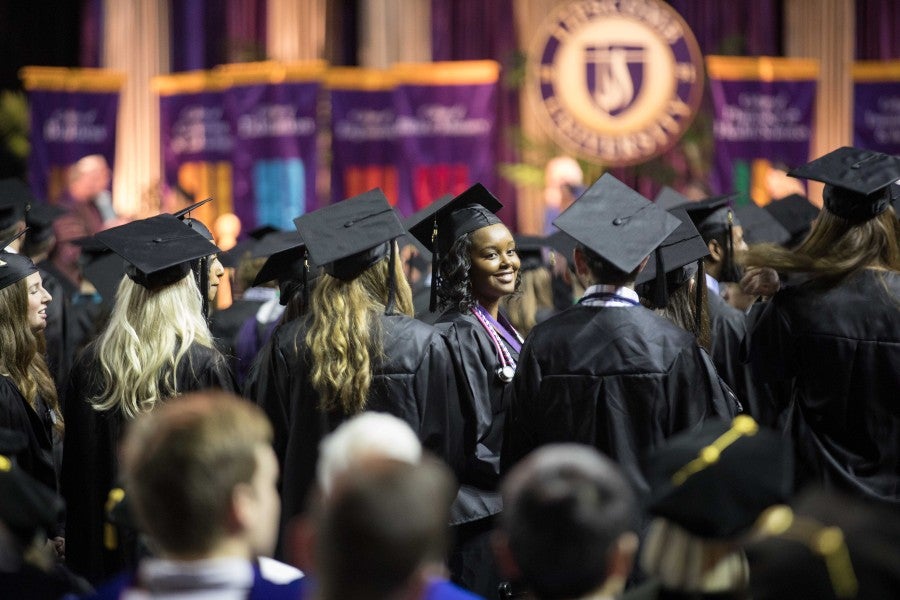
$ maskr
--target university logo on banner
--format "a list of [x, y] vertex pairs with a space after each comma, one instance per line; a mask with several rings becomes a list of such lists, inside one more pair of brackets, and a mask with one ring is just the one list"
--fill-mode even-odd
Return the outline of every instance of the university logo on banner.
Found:
[[694, 35], [677, 12], [661, 0], [620, 0], [612, 2], [577, 0], [557, 7], [545, 21], [529, 55], [528, 68], [528, 91], [540, 121], [554, 140], [568, 152], [612, 166], [629, 165], [644, 162], [664, 152], [679, 140], [695, 116], [703, 91], [703, 61]]

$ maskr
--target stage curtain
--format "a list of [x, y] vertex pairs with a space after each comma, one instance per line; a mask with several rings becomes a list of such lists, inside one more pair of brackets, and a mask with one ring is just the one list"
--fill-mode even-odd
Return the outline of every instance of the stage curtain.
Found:
[[[853, 2], [848, 0], [785, 0], [785, 49], [788, 57], [816, 58], [820, 63], [820, 74], [815, 119], [814, 140], [810, 158], [815, 158], [842, 146], [850, 145], [852, 138], [852, 86], [851, 71], [855, 50], [855, 7]], [[810, 200], [820, 205], [822, 185], [811, 182], [808, 189]]]
[[359, 32], [359, 65], [363, 67], [376, 68], [386, 68], [397, 62], [428, 62], [432, 61], [431, 46], [431, 9], [429, 0], [361, 0], [359, 4], [360, 27]]
[[[520, 122], [519, 90], [509, 84], [510, 73], [516, 66], [519, 44], [512, 0], [496, 0], [489, 2], [478, 0], [431, 0], [431, 51], [434, 61], [473, 60], [492, 59], [501, 64], [501, 82], [498, 99], [497, 130], [495, 140], [495, 153], [498, 163], [517, 163], [522, 161], [511, 133]], [[522, 223], [517, 213], [517, 188], [505, 179], [499, 178], [497, 189], [492, 190], [505, 205], [500, 217], [515, 229], [534, 230], [528, 217], [523, 215], [527, 222]]]
[[730, 0], [726, 2], [719, 0], [669, 0], [669, 4], [682, 16], [696, 37], [702, 54], [761, 56], [780, 56], [782, 52], [782, 0]]
[[169, 4], [167, 0], [133, 0], [127, 3], [116, 0], [106, 0], [104, 5], [102, 66], [127, 73], [127, 79], [121, 96], [117, 130], [117, 145], [112, 195], [117, 212], [127, 215], [139, 215], [147, 210], [146, 201], [160, 178], [159, 111], [157, 98], [150, 88], [150, 78], [169, 71]]
[[326, 16], [326, 0], [268, 0], [266, 21], [267, 27], [266, 52], [269, 59], [283, 61], [314, 60], [324, 57]]
[[856, 0], [855, 4], [856, 20], [856, 60], [887, 60], [900, 58], [900, 7], [896, 0]]

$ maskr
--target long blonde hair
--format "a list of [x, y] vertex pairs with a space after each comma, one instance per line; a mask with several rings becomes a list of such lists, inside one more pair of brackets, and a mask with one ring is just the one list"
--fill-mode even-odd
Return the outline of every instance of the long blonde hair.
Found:
[[61, 433], [64, 428], [63, 420], [59, 405], [57, 392], [44, 357], [46, 346], [43, 332], [34, 332], [28, 325], [28, 287], [25, 278], [0, 290], [0, 373], [9, 377], [32, 408], [37, 411], [37, 398], [41, 398], [53, 415], [54, 429]]
[[[311, 356], [310, 378], [313, 388], [319, 393], [321, 410], [330, 410], [340, 407], [346, 415], [356, 414], [365, 408], [373, 373], [373, 361], [381, 357], [382, 335], [380, 317], [385, 311], [389, 291], [388, 280], [390, 260], [384, 258], [350, 281], [343, 281], [323, 273], [320, 277], [310, 304], [311, 324], [305, 340]], [[403, 274], [401, 260], [397, 256], [393, 273], [396, 289], [396, 312], [409, 316], [413, 316], [412, 291]]]
[[102, 385], [100, 395], [89, 400], [96, 411], [119, 409], [126, 418], [133, 419], [141, 413], [150, 411], [158, 401], [178, 394], [177, 369], [193, 343], [215, 350], [213, 339], [202, 313], [201, 296], [190, 272], [179, 281], [156, 291], [151, 291], [126, 277], [120, 282], [109, 323], [95, 342], [99, 364], [98, 372]]
[[751, 247], [739, 260], [748, 267], [769, 267], [781, 272], [791, 273], [795, 272], [808, 273], [826, 281], [837, 280], [867, 267], [875, 267], [900, 272], [900, 230], [894, 210], [890, 206], [886, 211], [876, 217], [860, 223], [854, 223], [823, 209], [811, 228], [810, 233], [797, 249], [792, 251], [768, 244]]

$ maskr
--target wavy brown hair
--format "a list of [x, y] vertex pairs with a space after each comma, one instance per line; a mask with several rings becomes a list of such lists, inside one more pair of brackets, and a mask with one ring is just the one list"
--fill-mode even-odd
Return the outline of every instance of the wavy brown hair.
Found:
[[[319, 393], [321, 410], [341, 409], [347, 415], [359, 413], [365, 408], [375, 366], [380, 359], [382, 334], [380, 316], [385, 313], [389, 292], [388, 280], [390, 260], [386, 258], [369, 267], [353, 280], [343, 281], [324, 273], [320, 276], [311, 300], [309, 313], [311, 322], [305, 341], [311, 357], [310, 378], [313, 388]], [[401, 260], [398, 255], [394, 262], [393, 276], [396, 287], [396, 311], [411, 318], [414, 314], [411, 289], [403, 273]]]
[[543, 266], [538, 268], [520, 271], [517, 282], [517, 293], [507, 296], [505, 300], [505, 306], [510, 323], [524, 338], [537, 323], [537, 314], [540, 309], [554, 309], [552, 283], [552, 277], [550, 270]]
[[889, 206], [886, 211], [876, 217], [860, 223], [851, 222], [832, 213], [826, 207], [822, 210], [804, 241], [794, 250], [787, 250], [771, 244], [754, 245], [741, 258], [741, 262], [748, 267], [768, 267], [784, 273], [808, 273], [825, 283], [836, 283], [845, 277], [865, 268], [878, 268], [900, 272], [900, 229], [894, 209]]
[[28, 304], [28, 286], [25, 278], [0, 290], [0, 369], [0, 373], [9, 377], [32, 408], [37, 411], [37, 398], [41, 398], [53, 415], [54, 429], [61, 433], [65, 430], [59, 405], [57, 392], [44, 357], [46, 344], [43, 332], [33, 332], [27, 324]]

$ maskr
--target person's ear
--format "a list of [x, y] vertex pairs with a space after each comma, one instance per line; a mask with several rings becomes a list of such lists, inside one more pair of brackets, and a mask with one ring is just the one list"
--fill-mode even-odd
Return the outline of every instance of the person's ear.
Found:
[[230, 532], [232, 533], [251, 530], [254, 522], [257, 517], [257, 507], [256, 496], [250, 484], [238, 483], [231, 492], [232, 500], [229, 512], [227, 525]]
[[718, 240], [712, 239], [707, 244], [710, 254], [708, 258], [711, 262], [717, 263], [721, 262], [724, 258], [724, 249]]
[[491, 532], [490, 541], [495, 561], [502, 577], [508, 581], [515, 581], [521, 577], [521, 570], [516, 562], [509, 545], [508, 537], [503, 531], [495, 530]]
[[593, 276], [588, 266], [588, 262], [583, 250], [579, 247], [576, 247], [573, 252], [573, 257], [576, 274], [579, 280], [583, 282], [584, 281], [592, 280]]

